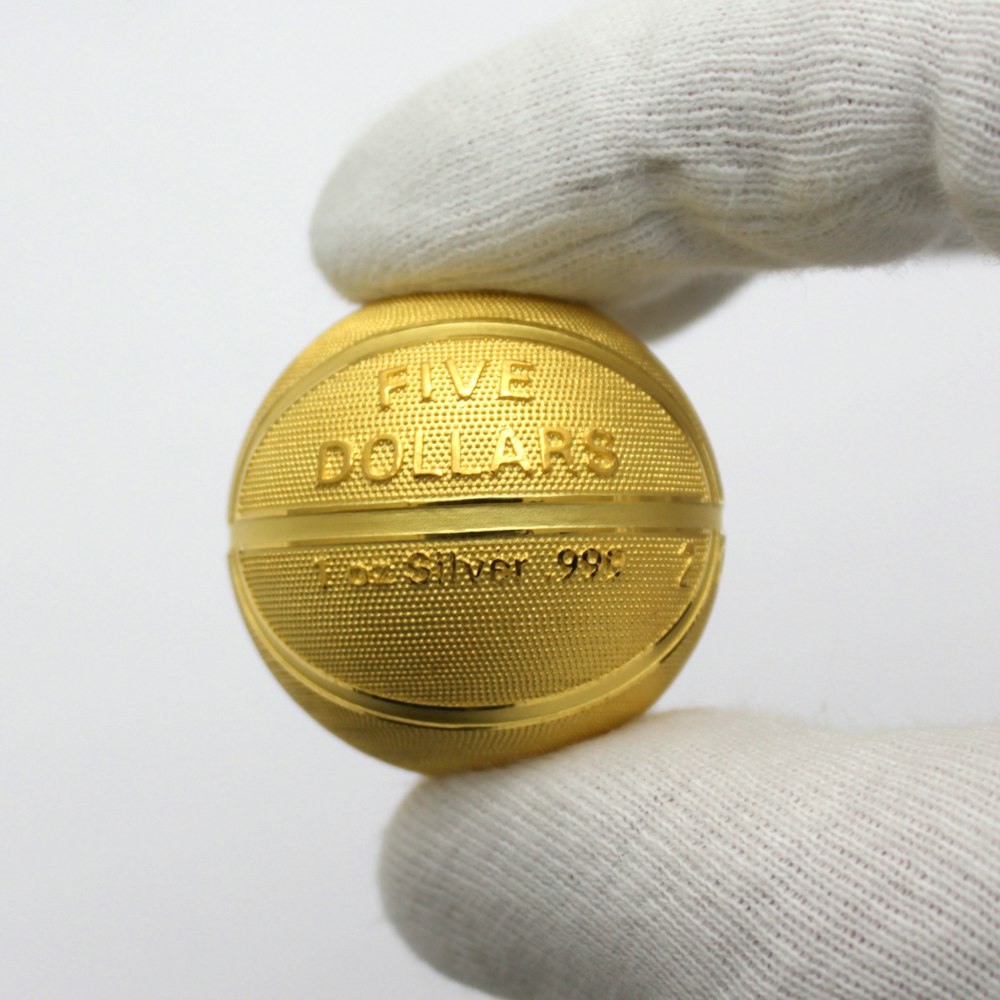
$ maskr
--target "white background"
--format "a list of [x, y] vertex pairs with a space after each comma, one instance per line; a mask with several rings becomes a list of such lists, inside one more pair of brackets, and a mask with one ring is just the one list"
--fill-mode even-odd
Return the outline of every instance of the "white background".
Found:
[[[275, 375], [302, 346], [349, 308], [325, 286], [309, 261], [306, 231], [314, 197], [343, 150], [380, 112], [430, 76], [579, 5], [578, 0], [312, 2], [8, 3], [0, 19], [0, 182], [2, 555], [0, 573], [5, 659], [0, 707], [0, 996], [14, 997], [446, 999], [474, 995], [421, 966], [392, 935], [373, 885], [380, 832], [414, 778], [361, 756], [318, 727], [283, 694], [258, 659], [238, 617], [225, 571], [225, 504], [230, 472], [246, 424]], [[694, 401], [713, 440], [727, 491], [728, 560], [713, 621], [697, 652], [662, 704], [756, 705], [850, 726], [992, 718], [1000, 702], [997, 554], [1000, 550], [997, 398], [1000, 349], [996, 263], [970, 259], [911, 264], [884, 271], [761, 278], [715, 314], [654, 346]]]

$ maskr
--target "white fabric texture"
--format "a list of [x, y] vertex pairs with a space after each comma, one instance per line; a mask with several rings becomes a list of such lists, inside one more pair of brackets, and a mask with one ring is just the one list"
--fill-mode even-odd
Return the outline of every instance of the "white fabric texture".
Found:
[[1000, 997], [1000, 727], [847, 735], [771, 718], [706, 709], [647, 717], [613, 733], [554, 754], [495, 771], [438, 779], [420, 784], [396, 817], [387, 835], [381, 877], [388, 914], [416, 951], [448, 974], [501, 996], [553, 1000], [873, 1000], [970, 1000]]
[[[532, 292], [596, 303], [645, 333], [676, 326], [761, 269], [874, 264], [956, 242], [1000, 253], [1000, 1], [991, 0], [622, 0], [575, 17], [432, 83], [375, 126], [336, 169], [317, 203], [312, 232], [315, 259], [336, 288], [358, 301], [413, 291], [485, 288]], [[500, 996], [560, 1000], [831, 1000], [1000, 998], [1000, 726], [850, 736], [765, 717], [705, 710], [650, 717], [591, 742], [501, 770], [425, 782], [404, 804], [386, 836], [381, 878], [387, 913], [416, 951], [446, 973]]]
[[942, 239], [957, 226], [981, 247], [1000, 251], [1000, 5], [994, 0], [630, 0], [588, 11], [435, 81], [376, 124], [339, 165], [319, 200], [311, 226], [315, 258], [328, 279], [348, 298], [365, 300], [412, 291], [495, 288], [547, 294], [630, 310], [632, 328], [655, 329], [661, 310], [638, 307], [713, 274], [816, 265], [867, 265], [909, 255]]

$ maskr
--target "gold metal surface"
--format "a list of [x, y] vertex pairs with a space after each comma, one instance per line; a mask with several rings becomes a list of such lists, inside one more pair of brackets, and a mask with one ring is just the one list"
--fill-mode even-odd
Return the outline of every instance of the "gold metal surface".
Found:
[[721, 490], [711, 448], [689, 401], [644, 345], [589, 308], [550, 300], [489, 292], [404, 296], [366, 306], [325, 332], [292, 363], [266, 397], [248, 432], [234, 477], [229, 514], [232, 538], [229, 564], [241, 612], [264, 660], [289, 693], [321, 723], [361, 750], [398, 765], [429, 773], [489, 766], [545, 751], [612, 728], [647, 708], [673, 679], [698, 639], [714, 596], [722, 559]]

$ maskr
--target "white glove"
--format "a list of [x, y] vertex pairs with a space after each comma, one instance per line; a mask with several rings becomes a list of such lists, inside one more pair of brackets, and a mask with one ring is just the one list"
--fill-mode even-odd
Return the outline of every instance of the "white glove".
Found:
[[[993, 0], [628, 0], [581, 15], [432, 84], [377, 125], [335, 171], [316, 208], [313, 232], [316, 259], [338, 290], [362, 300], [411, 291], [496, 287], [591, 301], [646, 331], [677, 324], [757, 269], [880, 263], [956, 240], [1000, 253], [1000, 4]], [[1000, 727], [847, 736], [752, 714], [704, 711], [650, 716], [605, 737], [509, 768], [424, 782], [397, 814], [386, 840], [381, 880], [389, 916], [418, 953], [450, 975], [505, 997], [710, 999], [1000, 998]]]
[[[430, 85], [383, 119], [344, 160], [321, 196], [313, 221], [314, 255], [331, 282], [349, 298], [364, 300], [413, 291], [495, 287], [632, 308], [666, 297], [686, 283], [763, 269], [883, 263], [918, 251], [959, 231], [984, 248], [1000, 251], [1000, 148], [998, 99], [1000, 10], [989, 0], [634, 0], [597, 9], [516, 44]], [[645, 328], [656, 329], [660, 311], [654, 308]]]

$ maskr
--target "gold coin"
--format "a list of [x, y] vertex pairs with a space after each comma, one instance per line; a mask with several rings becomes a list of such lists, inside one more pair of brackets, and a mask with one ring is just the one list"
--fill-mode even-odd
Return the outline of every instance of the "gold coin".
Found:
[[411, 295], [368, 305], [338, 323], [305, 349], [280, 377], [256, 414], [240, 454], [232, 488], [230, 568], [241, 611], [264, 660], [292, 697], [326, 727], [368, 754], [428, 774], [497, 765], [606, 731], [647, 708], [673, 679], [697, 640], [712, 604], [722, 558], [721, 489], [712, 452], [695, 412], [675, 381], [639, 341], [589, 308], [541, 298], [490, 293]]

